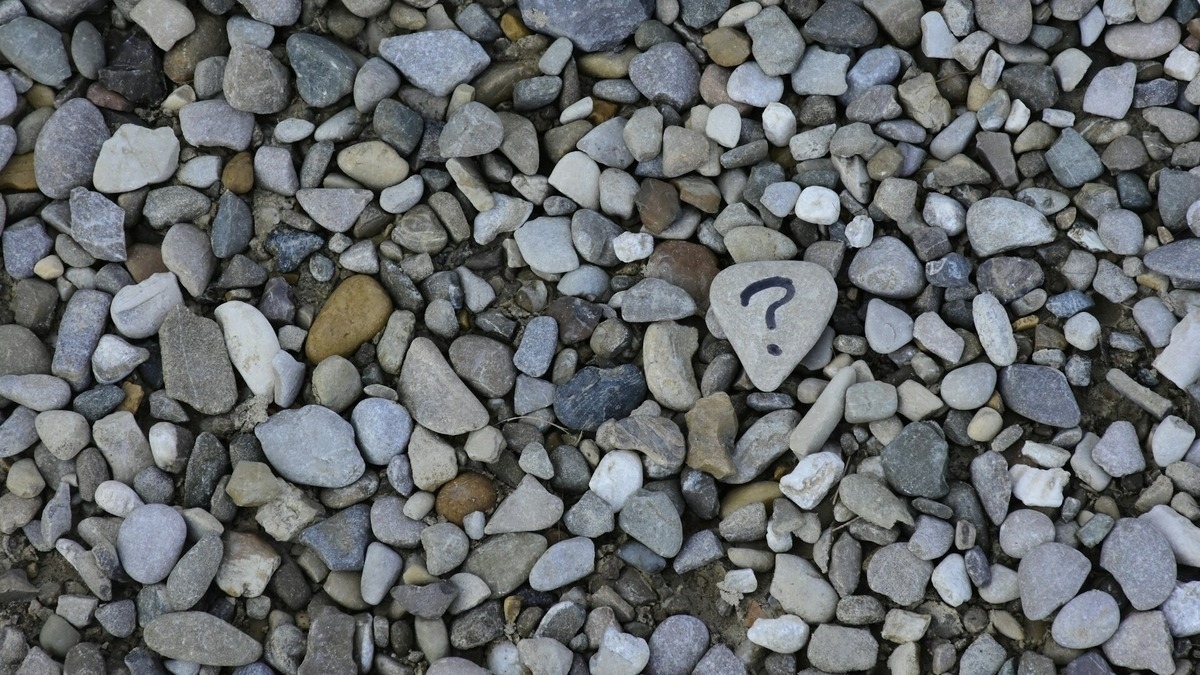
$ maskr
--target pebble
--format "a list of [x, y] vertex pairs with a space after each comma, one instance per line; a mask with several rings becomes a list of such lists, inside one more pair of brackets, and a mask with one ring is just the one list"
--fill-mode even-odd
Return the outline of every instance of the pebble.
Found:
[[878, 643], [868, 630], [848, 627], [830, 623], [817, 626], [813, 632], [806, 651], [807, 660], [815, 667], [829, 672], [847, 672], [871, 669], [876, 662], [878, 654]]
[[649, 548], [657, 554], [667, 558], [674, 557], [681, 549], [683, 534], [681, 520], [670, 499], [665, 493], [648, 491], [643, 488], [636, 491], [629, 496], [619, 514], [618, 524], [624, 532]]
[[71, 75], [71, 70], [61, 36], [54, 27], [36, 18], [28, 16], [18, 16], [0, 27], [0, 53], [12, 64], [34, 81], [55, 88]]
[[[309, 405], [296, 410], [283, 410], [255, 428], [255, 433], [271, 466], [284, 478], [300, 484], [331, 488], [340, 488], [349, 485], [362, 476], [366, 466], [355, 444], [352, 426], [329, 409], [316, 405]], [[321, 439], [321, 444], [313, 443], [311, 439]]]
[[1025, 615], [1035, 620], [1046, 618], [1076, 595], [1091, 570], [1091, 564], [1081, 553], [1061, 543], [1049, 542], [1036, 547], [1022, 559], [1018, 571], [1021, 602]]
[[809, 638], [809, 626], [797, 616], [785, 615], [778, 618], [760, 618], [747, 630], [747, 638], [755, 644], [780, 654], [791, 654], [797, 652], [805, 646]]
[[92, 180], [97, 191], [104, 193], [115, 193], [130, 192], [146, 186], [164, 182], [170, 179], [177, 169], [180, 150], [180, 143], [170, 128], [149, 129], [136, 125], [126, 124], [119, 127], [112, 137], [104, 141], [95, 163]]
[[143, 636], [148, 647], [166, 658], [209, 666], [237, 667], [252, 663], [262, 655], [263, 649], [258, 641], [217, 617], [204, 612], [191, 611], [169, 613], [158, 616], [145, 625]]
[[1005, 404], [1013, 411], [1033, 421], [1061, 428], [1068, 428], [1077, 425], [1080, 419], [1079, 407], [1065, 377], [1061, 372], [1047, 366], [1016, 364], [1001, 369], [998, 380], [998, 389]]
[[925, 285], [924, 271], [920, 262], [910, 249], [898, 239], [886, 236], [877, 238], [868, 246], [855, 254], [848, 271], [851, 282], [860, 289], [884, 298], [905, 299], [914, 297], [922, 291]]
[[1101, 645], [1110, 638], [1117, 629], [1120, 622], [1120, 612], [1117, 602], [1108, 594], [1100, 590], [1091, 590], [1081, 594], [1065, 604], [1055, 617], [1051, 630], [1051, 635], [1056, 643], [1069, 649], [1087, 649]]
[[666, 42], [654, 46], [633, 58], [629, 64], [629, 78], [636, 88], [653, 103], [669, 105], [677, 109], [683, 109], [691, 105], [699, 96], [700, 73], [695, 61], [684, 47], [678, 43]]
[[988, 197], [971, 205], [966, 214], [966, 226], [968, 237], [976, 254], [980, 256], [988, 256], [1023, 247], [1045, 244], [1054, 241], [1055, 232], [1044, 216], [1032, 207], [1017, 201], [1000, 197]]
[[[180, 297], [179, 304], [175, 304], [166, 311], [159, 330], [162, 353], [162, 375], [169, 398], [188, 404], [203, 414], [219, 414], [229, 411], [237, 401], [237, 391], [233, 373], [219, 325], [214, 321], [195, 315], [183, 305]], [[136, 296], [131, 299], [131, 304], [138, 301]], [[139, 310], [148, 303], [139, 303]], [[161, 303], [161, 299], [155, 299], [155, 304]], [[160, 310], [156, 308], [153, 311], [156, 315]], [[157, 319], [151, 318], [151, 324]]]
[[1151, 612], [1134, 612], [1123, 619], [1116, 632], [1102, 647], [1103, 652], [1111, 664], [1121, 667], [1148, 670], [1159, 675], [1167, 675], [1174, 672], [1174, 662], [1172, 658], [1172, 642], [1163, 613], [1158, 611]]
[[429, 30], [387, 38], [379, 43], [379, 55], [398, 69], [407, 81], [434, 96], [446, 96], [459, 84], [470, 80], [485, 70], [490, 63], [490, 59], [479, 43], [458, 30]]
[[1153, 609], [1164, 603], [1175, 588], [1176, 560], [1166, 539], [1152, 524], [1131, 518], [1123, 518], [1118, 520], [1104, 541], [1101, 551], [1100, 566], [1111, 573], [1120, 585], [1124, 594], [1134, 609], [1141, 610]]
[[140, 583], [149, 584], [157, 583], [167, 578], [182, 552], [186, 534], [186, 526], [182, 517], [172, 508], [159, 504], [148, 504], [134, 509], [121, 523], [116, 544], [122, 567], [129, 576]]
[[540, 591], [550, 591], [573, 583], [592, 573], [595, 568], [595, 546], [591, 539], [584, 537], [574, 537], [557, 543], [549, 547], [541, 556], [530, 572], [530, 587]]

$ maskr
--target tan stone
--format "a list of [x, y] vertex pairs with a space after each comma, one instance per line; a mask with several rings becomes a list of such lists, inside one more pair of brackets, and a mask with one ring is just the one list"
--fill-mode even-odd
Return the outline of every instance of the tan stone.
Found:
[[740, 31], [727, 27], [721, 27], [703, 36], [702, 43], [709, 56], [716, 64], [726, 67], [735, 67], [745, 62], [749, 57], [751, 49], [751, 41], [749, 37]]
[[29, 153], [22, 155], [14, 155], [0, 173], [0, 189], [20, 191], [34, 191], [38, 189], [34, 171], [34, 153]]
[[374, 140], [353, 145], [341, 150], [337, 156], [337, 165], [346, 175], [370, 189], [380, 190], [398, 184], [408, 177], [409, 171], [408, 163], [389, 145], [382, 141]]
[[729, 396], [724, 392], [718, 392], [697, 401], [692, 409], [685, 414], [688, 433], [687, 465], [696, 470], [706, 472], [720, 479], [732, 474], [735, 468], [730, 456], [734, 448], [738, 427], [738, 420]]
[[222, 171], [221, 181], [225, 188], [234, 193], [240, 195], [250, 192], [254, 184], [254, 174], [252, 157], [249, 152], [240, 152], [232, 157]]
[[770, 508], [774, 500], [783, 496], [778, 481], [760, 481], [737, 486], [730, 490], [722, 501], [720, 509], [720, 516], [724, 517], [742, 507], [755, 502], [760, 502]]
[[378, 282], [366, 275], [356, 275], [344, 280], [329, 297], [314, 321], [307, 338], [306, 355], [311, 363], [318, 363], [332, 355], [349, 356], [365, 342], [372, 339], [385, 326], [393, 308], [390, 297]]

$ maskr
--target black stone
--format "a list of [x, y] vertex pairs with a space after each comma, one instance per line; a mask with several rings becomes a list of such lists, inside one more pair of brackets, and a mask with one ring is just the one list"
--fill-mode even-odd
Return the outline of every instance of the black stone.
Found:
[[998, 389], [1005, 404], [1011, 411], [1039, 423], [1061, 428], [1074, 427], [1080, 423], [1081, 413], [1073, 392], [1062, 372], [1048, 366], [1021, 364], [1016, 364], [1001, 369], [998, 379]]
[[466, 650], [478, 648], [502, 636], [504, 631], [505, 622], [499, 601], [490, 601], [461, 615], [454, 620], [450, 630], [450, 642], [455, 649]]
[[1057, 80], [1050, 66], [1033, 64], [1020, 64], [1006, 69], [1001, 78], [1004, 85], [1012, 98], [1022, 100], [1032, 112], [1037, 112], [1054, 105], [1058, 100], [1060, 93]]
[[916, 422], [908, 425], [885, 447], [880, 456], [886, 480], [891, 487], [901, 494], [912, 497], [925, 497], [936, 499], [945, 495], [949, 489], [946, 480], [946, 470], [948, 459], [948, 445], [941, 431], [936, 425], [926, 422]]
[[124, 97], [134, 104], [146, 106], [155, 106], [165, 98], [167, 92], [163, 74], [162, 59], [160, 54], [149, 37], [139, 31], [135, 31], [128, 34], [111, 52], [107, 67], [100, 69], [99, 74], [101, 84]]
[[941, 288], [948, 288], [963, 287], [968, 285], [972, 267], [970, 260], [960, 253], [952, 252], [939, 259], [931, 261], [925, 265], [925, 273], [926, 279], [931, 285]]
[[230, 469], [228, 453], [217, 437], [211, 433], [203, 432], [197, 437], [187, 464], [183, 490], [183, 505], [188, 508], [207, 508], [212, 500], [212, 496], [218, 482]]
[[645, 398], [647, 389], [644, 375], [640, 369], [630, 363], [613, 368], [605, 369], [594, 367], [585, 367], [557, 390], [554, 411], [557, 418], [566, 426], [574, 430], [595, 431], [605, 420], [626, 418]]
[[90, 422], [94, 422], [106, 416], [116, 410], [124, 401], [126, 397], [125, 391], [115, 385], [101, 385], [79, 394], [74, 400], [72, 406], [73, 410], [84, 416]]

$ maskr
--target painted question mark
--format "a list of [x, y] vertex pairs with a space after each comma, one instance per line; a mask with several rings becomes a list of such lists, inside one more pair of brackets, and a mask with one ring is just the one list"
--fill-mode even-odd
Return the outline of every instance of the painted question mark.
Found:
[[[752, 297], [759, 292], [772, 288], [782, 288], [785, 292], [783, 296], [768, 306], [765, 316], [766, 327], [770, 330], [774, 330], [777, 324], [775, 313], [778, 308], [786, 304], [793, 299], [796, 293], [793, 281], [789, 278], [778, 276], [772, 276], [749, 284], [742, 292], [740, 298], [743, 307], [748, 307]], [[776, 344], [768, 344], [767, 349], [768, 353], [774, 356], [782, 355], [782, 349]]]

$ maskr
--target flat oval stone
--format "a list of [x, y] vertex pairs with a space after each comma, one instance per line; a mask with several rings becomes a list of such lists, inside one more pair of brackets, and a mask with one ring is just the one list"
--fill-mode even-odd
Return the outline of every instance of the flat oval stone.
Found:
[[1180, 42], [1181, 30], [1178, 22], [1173, 17], [1164, 17], [1152, 23], [1133, 22], [1110, 26], [1105, 32], [1105, 46], [1116, 55], [1133, 60], [1155, 59], [1171, 51]]
[[155, 584], [167, 578], [179, 557], [186, 539], [186, 525], [182, 516], [171, 507], [161, 504], [148, 504], [136, 508], [122, 521], [117, 538], [117, 550], [122, 566], [132, 579], [144, 584]]
[[360, 478], [365, 470], [365, 463], [355, 444], [353, 427], [333, 411], [318, 405], [308, 405], [296, 410], [284, 410], [272, 416], [264, 423], [257, 426], [254, 431], [270, 464], [284, 478], [293, 482], [317, 487], [338, 488], [349, 485]]
[[306, 341], [306, 355], [311, 363], [318, 363], [332, 355], [348, 357], [365, 342], [371, 339], [385, 326], [393, 308], [392, 301], [381, 285], [372, 276], [356, 275], [346, 279], [331, 293], [313, 322]]
[[110, 135], [103, 117], [98, 108], [85, 98], [75, 98], [66, 102], [48, 118], [38, 136], [34, 149], [34, 174], [39, 190], [53, 199], [67, 199], [74, 187], [86, 187], [91, 184], [93, 171], [103, 145]]
[[1117, 630], [1120, 620], [1120, 610], [1117, 602], [1111, 595], [1099, 590], [1092, 590], [1081, 594], [1065, 604], [1055, 617], [1051, 630], [1051, 635], [1056, 643], [1069, 649], [1087, 649], [1101, 645]]
[[205, 612], [190, 611], [164, 614], [153, 619], [144, 627], [143, 638], [149, 648], [166, 658], [209, 666], [236, 667], [255, 662], [262, 654], [262, 646], [258, 641], [218, 618]]
[[973, 249], [978, 256], [989, 256], [1013, 249], [1050, 243], [1055, 240], [1055, 230], [1041, 213], [1032, 207], [1014, 200], [1000, 197], [989, 197], [975, 202], [967, 211], [966, 221], [967, 233]]
[[1144, 256], [1143, 261], [1150, 269], [1178, 280], [1195, 283], [1200, 281], [1200, 239], [1193, 239], [1178, 240], [1152, 250]]
[[1036, 422], [1062, 428], [1069, 428], [1079, 424], [1081, 413], [1073, 392], [1062, 372], [1048, 366], [1016, 364], [1002, 369], [998, 379], [998, 388], [1005, 404], [1012, 411]]

